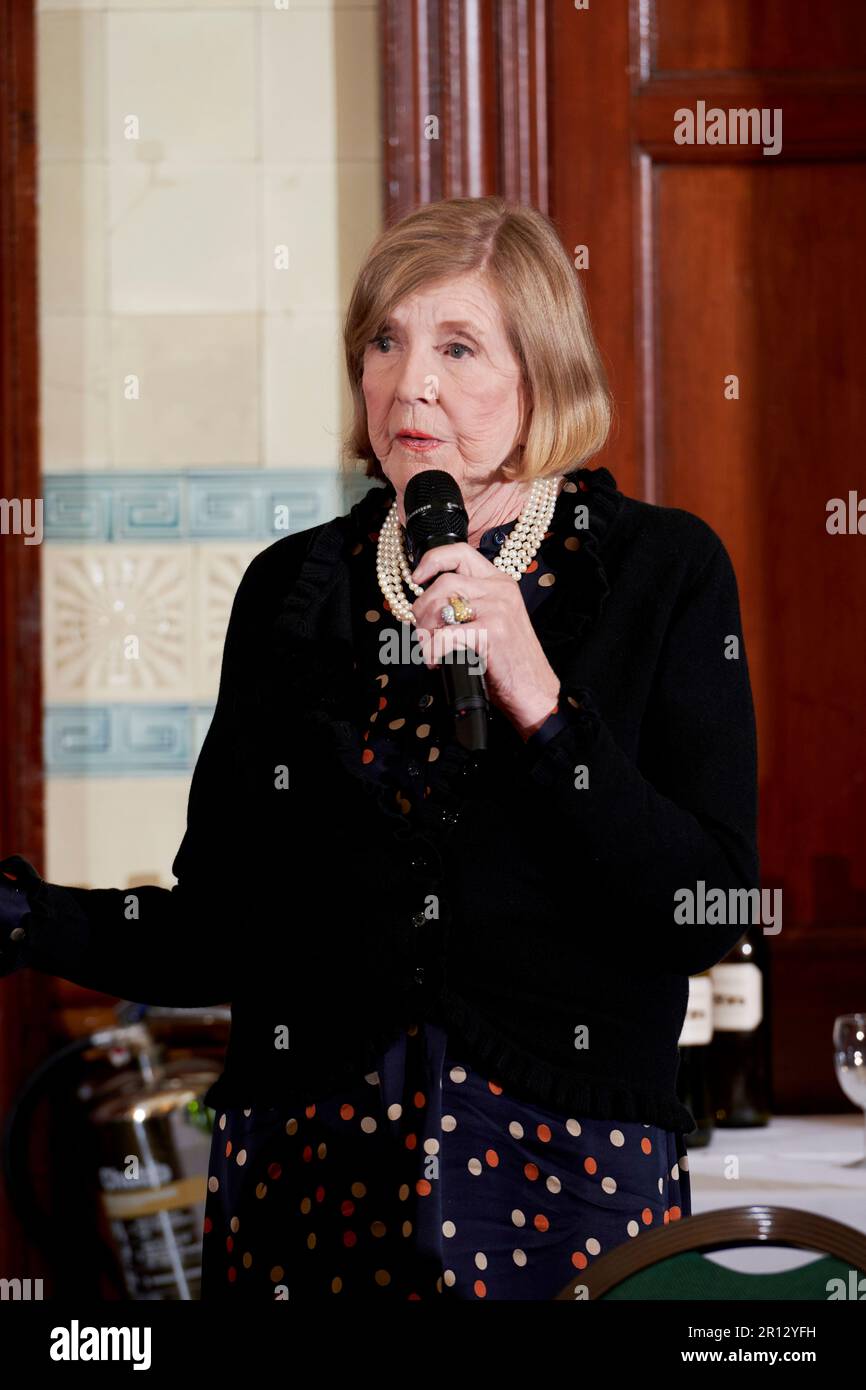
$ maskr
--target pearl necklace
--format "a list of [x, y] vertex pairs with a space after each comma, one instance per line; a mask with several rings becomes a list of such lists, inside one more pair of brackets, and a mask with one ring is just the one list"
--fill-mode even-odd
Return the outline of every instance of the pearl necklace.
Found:
[[[535, 478], [529, 497], [514, 526], [492, 563], [518, 581], [531, 564], [550, 523], [557, 501], [560, 477]], [[417, 595], [424, 593], [424, 588], [412, 580], [395, 499], [379, 531], [377, 551], [377, 574], [380, 588], [393, 613], [400, 621], [415, 622], [414, 612], [402, 589], [403, 583]]]

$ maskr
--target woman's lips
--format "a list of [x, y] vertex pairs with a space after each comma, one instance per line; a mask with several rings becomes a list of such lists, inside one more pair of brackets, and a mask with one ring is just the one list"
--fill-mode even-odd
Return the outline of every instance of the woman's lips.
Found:
[[410, 436], [399, 435], [396, 437], [399, 444], [413, 452], [427, 452], [440, 446], [443, 441], [437, 439], [425, 438]]

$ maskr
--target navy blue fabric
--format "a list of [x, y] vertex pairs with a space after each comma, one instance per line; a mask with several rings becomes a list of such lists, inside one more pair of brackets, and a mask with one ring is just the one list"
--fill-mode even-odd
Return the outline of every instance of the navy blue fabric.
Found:
[[688, 1160], [682, 1136], [655, 1126], [572, 1117], [521, 1100], [468, 1066], [440, 1026], [413, 1023], [382, 1056], [379, 1068], [344, 1091], [325, 1098], [294, 1096], [271, 1108], [225, 1111], [217, 1116], [206, 1206], [202, 1298], [208, 1301], [346, 1299], [546, 1300], [554, 1298], [578, 1273], [615, 1246], [691, 1214]]

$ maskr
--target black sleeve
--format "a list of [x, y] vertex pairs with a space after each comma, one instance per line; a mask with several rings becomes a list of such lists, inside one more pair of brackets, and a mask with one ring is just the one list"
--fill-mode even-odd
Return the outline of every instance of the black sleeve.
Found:
[[135, 1002], [178, 1007], [225, 1003], [232, 999], [244, 953], [245, 921], [251, 910], [239, 846], [245, 815], [237, 728], [241, 682], [251, 679], [257, 638], [261, 628], [260, 553], [247, 568], [234, 598], [225, 640], [217, 704], [191, 779], [185, 833], [171, 868], [179, 882], [171, 889], [149, 884], [128, 889], [68, 887], [47, 882], [18, 854], [0, 861], [6, 883], [27, 894], [29, 914], [18, 921], [18, 941], [10, 942], [11, 926], [5, 933], [5, 948], [0, 955], [0, 976], [26, 966]]
[[[719, 961], [742, 935], [747, 926], [728, 920], [688, 923], [677, 920], [678, 890], [721, 889], [730, 901], [730, 890], [758, 888], [756, 731], [735, 574], [725, 547], [713, 532], [715, 547], [675, 603], [663, 643], [641, 734], [640, 767], [618, 747], [590, 688], [562, 686], [559, 707], [567, 722], [540, 748], [523, 748], [525, 770], [591, 858], [603, 888], [605, 919], [596, 925], [654, 960], [657, 967], [691, 975]], [[587, 768], [588, 787], [575, 786], [580, 766]]]

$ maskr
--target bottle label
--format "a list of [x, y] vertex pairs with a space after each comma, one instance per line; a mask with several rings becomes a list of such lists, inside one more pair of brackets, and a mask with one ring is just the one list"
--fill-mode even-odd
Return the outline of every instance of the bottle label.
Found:
[[713, 1007], [713, 1022], [715, 1030], [747, 1032], [753, 1031], [761, 1023], [763, 1016], [763, 993], [761, 972], [755, 963], [719, 964], [712, 969]]
[[689, 978], [689, 995], [686, 1015], [678, 1042], [679, 1047], [705, 1045], [711, 1042], [713, 1030], [713, 984], [709, 975], [700, 975]]

